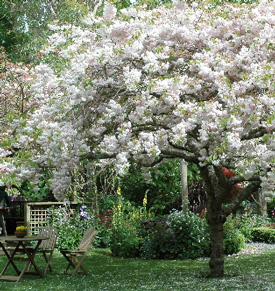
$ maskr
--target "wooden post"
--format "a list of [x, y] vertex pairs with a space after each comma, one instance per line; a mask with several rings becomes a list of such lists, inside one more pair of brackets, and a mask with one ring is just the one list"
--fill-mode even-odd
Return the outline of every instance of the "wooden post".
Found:
[[258, 190], [258, 201], [256, 201], [257, 203], [257, 214], [261, 216], [267, 216], [267, 202], [266, 202], [264, 193], [260, 190]]
[[189, 200], [188, 199], [188, 189], [187, 172], [187, 164], [182, 158], [180, 161], [181, 179], [181, 191], [182, 203], [182, 207], [183, 211], [187, 211], [188, 209]]
[[30, 229], [30, 203], [25, 203], [24, 206], [24, 223], [26, 227], [27, 225], [27, 236], [29, 236], [31, 234]]
[[2, 230], [2, 234], [5, 236], [7, 236], [6, 225], [4, 215], [4, 207], [2, 210], [0, 207], [0, 222]]

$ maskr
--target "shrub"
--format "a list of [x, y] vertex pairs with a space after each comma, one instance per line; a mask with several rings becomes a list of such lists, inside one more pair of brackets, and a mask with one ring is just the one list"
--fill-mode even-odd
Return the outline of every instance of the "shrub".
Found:
[[109, 247], [110, 243], [111, 229], [112, 228], [107, 225], [103, 223], [97, 218], [96, 221], [95, 225], [97, 233], [96, 237], [94, 241], [93, 245], [100, 248], [105, 248]]
[[139, 229], [136, 227], [131, 225], [125, 221], [121, 221], [119, 225], [119, 226], [113, 228], [113, 230], [111, 234], [110, 244], [110, 248], [113, 255], [126, 258], [129, 257], [138, 257], [140, 252], [139, 251], [143, 241], [142, 237], [139, 236]]
[[251, 233], [252, 237], [252, 240], [255, 241], [269, 243], [274, 243], [275, 241], [275, 229], [274, 229], [267, 227], [261, 227], [257, 228], [253, 228]]
[[243, 217], [243, 216], [239, 218], [239, 223], [237, 226], [241, 232], [245, 237], [245, 240], [248, 241], [248, 242], [253, 240], [253, 237], [252, 232], [253, 228], [261, 227], [267, 224], [270, 221], [265, 217], [254, 214], [249, 217]]
[[210, 248], [209, 231], [205, 219], [200, 218], [198, 215], [191, 212], [190, 211], [186, 212], [175, 210], [169, 214], [167, 221], [163, 220], [155, 223], [148, 233], [148, 236], [143, 246], [143, 255], [147, 258], [183, 259], [192, 259], [207, 255], [209, 254]]
[[248, 202], [244, 201], [246, 202], [243, 202], [243, 208], [244, 208], [240, 214], [237, 214], [234, 220], [235, 225], [245, 237], [246, 242], [252, 241], [252, 229], [255, 228], [263, 226], [270, 222], [270, 219], [264, 216], [257, 215], [255, 212], [255, 207], [252, 203]]
[[[113, 254], [122, 257], [136, 257], [141, 256], [147, 259], [193, 259], [210, 255], [210, 235], [208, 226], [205, 218], [201, 218], [196, 214], [190, 211], [185, 212], [176, 210], [172, 211], [166, 218], [147, 219], [150, 218], [143, 207], [134, 207], [128, 202], [124, 202], [114, 209], [113, 223], [111, 233], [111, 238], [110, 247]], [[245, 245], [245, 240], [243, 235], [239, 230], [235, 228], [234, 220], [230, 216], [225, 224], [224, 233], [224, 250], [225, 254], [232, 254], [241, 250]]]
[[143, 244], [141, 248], [142, 256], [148, 259], [168, 259], [172, 258], [171, 251], [171, 242], [173, 239], [173, 235], [169, 227], [168, 219], [162, 218], [158, 218], [154, 221], [149, 220], [141, 223], [145, 226], [146, 232], [146, 236]]
[[224, 247], [224, 253], [228, 255], [239, 252], [241, 249], [245, 247], [245, 238], [243, 234], [235, 227], [234, 222], [232, 215], [227, 218], [227, 220], [224, 225], [224, 239], [223, 243]]
[[117, 195], [115, 194], [111, 194], [113, 195], [108, 195], [100, 199], [98, 205], [98, 213], [96, 216], [96, 225], [97, 235], [94, 244], [98, 247], [100, 247], [105, 248], [110, 246], [110, 241], [112, 232], [112, 228], [113, 210], [119, 203], [121, 198]]
[[145, 206], [136, 207], [132, 205], [129, 201], [124, 201], [121, 199], [118, 205], [113, 209], [113, 215], [110, 241], [109, 245], [113, 255], [123, 257], [136, 257], [140, 255], [140, 250], [144, 240], [144, 229], [141, 224], [141, 221], [148, 219], [148, 215]]
[[224, 254], [229, 255], [239, 252], [241, 249], [245, 247], [245, 238], [243, 234], [236, 232], [232, 233], [231, 233], [229, 238], [225, 238], [224, 241]]
[[176, 211], [171, 212], [168, 218], [170, 222], [170, 227], [172, 232], [174, 236], [171, 252], [175, 254], [175, 257], [182, 259], [192, 259], [200, 257], [209, 254], [210, 250], [210, 240], [209, 229], [205, 219], [201, 218], [196, 214], [190, 211], [185, 212], [176, 210]]

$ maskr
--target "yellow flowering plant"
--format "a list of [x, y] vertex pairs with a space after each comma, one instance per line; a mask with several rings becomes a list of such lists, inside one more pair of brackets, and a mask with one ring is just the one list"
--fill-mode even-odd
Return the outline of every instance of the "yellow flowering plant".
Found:
[[16, 232], [26, 232], [27, 231], [27, 227], [25, 226], [17, 226], [16, 228]]

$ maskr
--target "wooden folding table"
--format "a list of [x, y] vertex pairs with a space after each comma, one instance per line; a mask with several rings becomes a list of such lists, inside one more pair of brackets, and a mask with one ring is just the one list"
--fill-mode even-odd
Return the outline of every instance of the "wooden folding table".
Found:
[[[5, 236], [0, 238], [0, 245], [8, 259], [8, 261], [0, 274], [0, 280], [5, 280], [19, 282], [24, 274], [39, 275], [42, 279], [43, 275], [38, 268], [34, 260], [38, 248], [42, 241], [48, 239], [48, 237], [40, 236], [29, 236], [22, 238], [18, 238], [15, 236]], [[21, 272], [16, 265], [15, 262], [17, 258], [16, 253], [25, 254], [28, 256], [23, 260], [27, 262]], [[18, 276], [10, 276], [4, 275], [7, 269], [10, 264], [12, 265]], [[16, 244], [15, 248], [14, 248], [10, 254], [8, 249], [3, 242], [11, 243], [11, 242]], [[30, 249], [29, 245], [27, 244], [32, 241], [36, 241], [36, 246]], [[31, 264], [34, 268], [33, 272], [26, 271]]]

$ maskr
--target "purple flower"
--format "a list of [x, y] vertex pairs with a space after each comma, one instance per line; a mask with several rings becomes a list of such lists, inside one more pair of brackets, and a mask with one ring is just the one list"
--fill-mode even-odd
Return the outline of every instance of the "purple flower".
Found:
[[86, 205], [82, 205], [80, 208], [80, 212], [84, 211], [87, 207]]
[[84, 205], [80, 207], [80, 217], [84, 218], [89, 220], [90, 218], [88, 215], [87, 211], [84, 210], [88, 207], [85, 205]]

